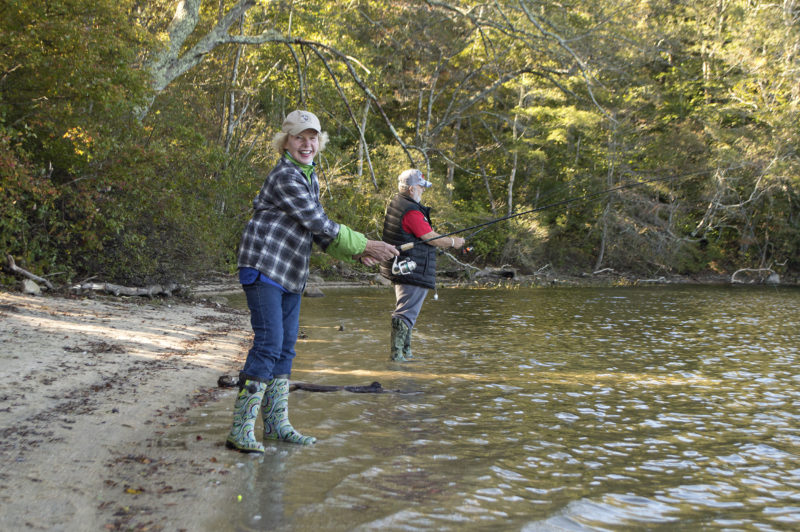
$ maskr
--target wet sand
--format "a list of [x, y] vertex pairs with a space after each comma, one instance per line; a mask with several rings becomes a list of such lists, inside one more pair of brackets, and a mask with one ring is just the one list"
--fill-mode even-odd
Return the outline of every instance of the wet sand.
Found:
[[204, 530], [221, 505], [235, 502], [237, 465], [246, 456], [225, 449], [222, 441], [198, 428], [180, 442], [167, 444], [171, 430], [184, 425], [191, 410], [210, 401], [228, 400], [231, 393], [216, 386], [220, 375], [235, 374], [241, 366], [251, 337], [247, 313], [204, 302], [129, 298], [29, 296], [0, 290], [0, 432], [0, 530]]

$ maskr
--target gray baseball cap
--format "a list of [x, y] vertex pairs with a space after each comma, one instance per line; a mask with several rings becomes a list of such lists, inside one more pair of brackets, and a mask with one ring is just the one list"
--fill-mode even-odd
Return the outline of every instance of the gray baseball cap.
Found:
[[297, 135], [308, 129], [312, 129], [320, 133], [322, 130], [319, 120], [312, 112], [301, 110], [295, 110], [288, 114], [282, 124], [282, 131], [291, 135]]
[[418, 185], [427, 188], [431, 187], [432, 183], [426, 180], [424, 175], [419, 169], [409, 169], [402, 172], [398, 177], [398, 186], [414, 186]]

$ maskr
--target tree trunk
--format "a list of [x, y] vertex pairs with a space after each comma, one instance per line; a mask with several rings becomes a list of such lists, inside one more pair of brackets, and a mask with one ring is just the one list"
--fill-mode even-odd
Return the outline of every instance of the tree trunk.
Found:
[[224, 43], [237, 42], [244, 44], [259, 44], [272, 41], [283, 41], [287, 40], [276, 30], [268, 30], [256, 36], [232, 36], [228, 33], [231, 26], [238, 20], [242, 20], [246, 12], [257, 4], [257, 0], [240, 0], [229, 11], [219, 18], [215, 26], [189, 49], [181, 53], [187, 40], [195, 30], [200, 18], [199, 11], [203, 0], [181, 0], [177, 2], [174, 15], [167, 29], [168, 39], [166, 46], [154, 55], [151, 61], [146, 66], [151, 75], [153, 94], [149, 102], [138, 110], [138, 116], [141, 120], [146, 116], [156, 95], [165, 89], [174, 80], [198, 64], [217, 46]]
[[513, 190], [517, 168], [518, 155], [515, 149], [513, 156], [513, 162], [508, 185], [507, 201], [508, 203], [508, 215], [513, 214]]
[[[239, 45], [235, 54], [231, 76], [229, 92], [229, 97], [224, 145], [225, 153], [229, 154], [232, 141], [237, 123], [236, 114], [236, 87], [238, 79], [239, 66], [243, 50], [243, 45]], [[243, 33], [244, 29], [244, 17], [242, 16], [240, 23], [240, 32]]]
[[[508, 215], [513, 214], [513, 189], [517, 171], [518, 163], [518, 153], [517, 142], [522, 136], [522, 132], [519, 131], [519, 113], [514, 114], [512, 137], [514, 146], [513, 161], [512, 167], [509, 179], [508, 190], [508, 195], [507, 199], [508, 203]], [[524, 86], [520, 86], [519, 92], [518, 105], [519, 109], [523, 107], [525, 94], [524, 90]]]
[[479, 165], [487, 193], [488, 198], [491, 210], [493, 217], [497, 217], [496, 211], [495, 202], [487, 174], [484, 166], [482, 162], [480, 162]]
[[[603, 260], [608, 238], [608, 218], [611, 212], [611, 204], [613, 200], [613, 194], [608, 194], [606, 198], [606, 203], [603, 212], [599, 221], [602, 228], [601, 241], [600, 248], [594, 268], [595, 271], [600, 270]], [[612, 189], [615, 170], [615, 163], [617, 155], [616, 130], [616, 126], [614, 126], [610, 134], [609, 141], [609, 165], [606, 182], [606, 189]], [[611, 123], [616, 125], [616, 122]]]
[[451, 159], [448, 163], [447, 168], [446, 180], [447, 192], [448, 201], [452, 202], [452, 198], [454, 186], [454, 177], [456, 153], [457, 151], [462, 120], [459, 118], [454, 125], [453, 152]]
[[[359, 139], [358, 152], [358, 159], [357, 168], [358, 182], [360, 183], [363, 176], [364, 157], [368, 152], [368, 148], [362, 134]], [[367, 122], [371, 103], [369, 99], [366, 100], [361, 125], [361, 130], [362, 132], [366, 130]]]

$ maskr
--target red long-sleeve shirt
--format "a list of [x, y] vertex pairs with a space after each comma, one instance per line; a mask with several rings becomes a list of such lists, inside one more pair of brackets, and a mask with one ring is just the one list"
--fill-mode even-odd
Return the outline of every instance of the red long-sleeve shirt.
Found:
[[404, 215], [402, 221], [402, 226], [403, 230], [414, 235], [418, 238], [431, 232], [432, 228], [429, 223], [425, 219], [423, 213], [417, 210], [411, 210]]

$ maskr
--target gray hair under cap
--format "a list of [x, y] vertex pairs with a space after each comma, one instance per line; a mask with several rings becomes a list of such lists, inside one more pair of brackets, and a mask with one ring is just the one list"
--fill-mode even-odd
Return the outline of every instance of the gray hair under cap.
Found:
[[425, 188], [431, 187], [432, 183], [426, 180], [424, 175], [419, 169], [407, 169], [398, 176], [398, 187], [402, 188], [414, 186], [421, 186]]

